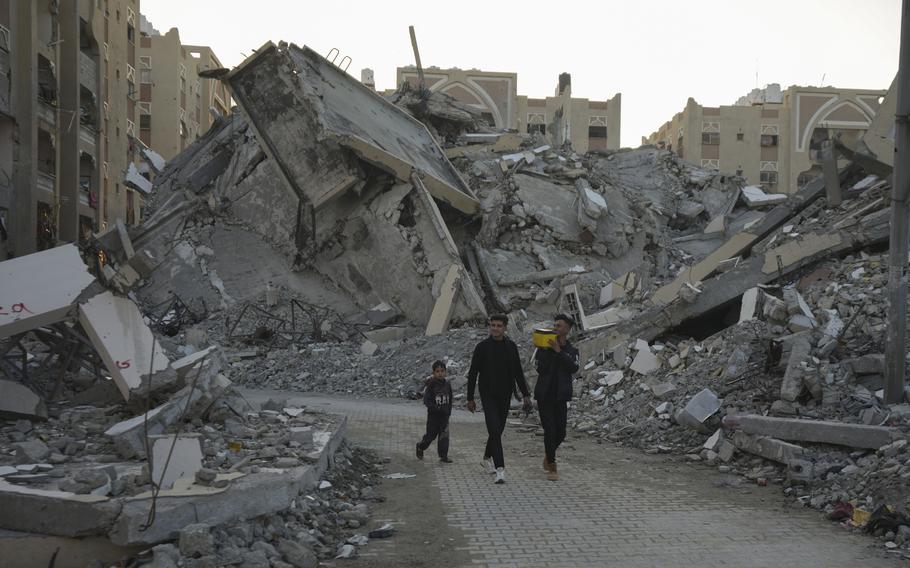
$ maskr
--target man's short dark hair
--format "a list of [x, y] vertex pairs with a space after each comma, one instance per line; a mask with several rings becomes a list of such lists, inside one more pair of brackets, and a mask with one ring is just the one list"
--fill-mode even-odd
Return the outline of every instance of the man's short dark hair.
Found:
[[436, 361], [432, 363], [432, 371], [434, 371], [434, 373], [437, 368], [443, 368], [441, 369], [446, 370], [446, 366], [444, 362], [440, 360], [436, 360]]
[[490, 316], [490, 322], [496, 321], [501, 322], [504, 326], [508, 326], [508, 316], [503, 314], [494, 314]]
[[561, 313], [554, 316], [554, 321], [563, 321], [568, 324], [570, 328], [575, 326], [575, 320], [568, 315], [563, 313]]

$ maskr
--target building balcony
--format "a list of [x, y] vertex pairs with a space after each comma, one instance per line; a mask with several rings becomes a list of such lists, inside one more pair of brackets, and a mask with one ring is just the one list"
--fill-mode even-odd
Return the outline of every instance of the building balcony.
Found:
[[95, 58], [80, 51], [79, 57], [80, 67], [80, 77], [79, 75], [80, 84], [88, 89], [93, 93], [97, 93], [97, 87], [98, 65]]
[[44, 192], [53, 198], [55, 185], [55, 176], [39, 171], [37, 174], [37, 187], [40, 192]]
[[56, 126], [56, 116], [57, 108], [44, 101], [40, 101], [37, 107], [37, 113], [39, 121], [43, 121], [50, 126]]

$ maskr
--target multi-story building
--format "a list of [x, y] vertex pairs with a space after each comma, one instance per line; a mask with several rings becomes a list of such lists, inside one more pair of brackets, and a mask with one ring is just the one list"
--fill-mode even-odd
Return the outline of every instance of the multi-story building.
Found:
[[48, 2], [0, 0], [0, 211], [0, 254], [21, 255], [80, 239], [119, 220], [135, 224], [140, 218], [141, 199], [136, 190], [146, 185], [127, 180], [131, 170], [135, 171], [136, 80], [135, 75], [136, 41], [138, 29], [139, 0], [53, 0]]
[[223, 67], [209, 46], [182, 45], [177, 27], [162, 35], [143, 17], [141, 31], [139, 61], [140, 85], [140, 140], [167, 160], [171, 159], [198, 137], [207, 131], [217, 116], [225, 116], [230, 112], [231, 102], [224, 84], [214, 79], [200, 78], [199, 73], [205, 70]]
[[[616, 149], [620, 147], [621, 93], [608, 100], [600, 101], [571, 97], [571, 76], [567, 73], [560, 74], [555, 96], [543, 98], [531, 98], [517, 94], [517, 73], [453, 69], [430, 67], [424, 71], [425, 87], [432, 91], [444, 92], [462, 103], [479, 110], [491, 126], [502, 129], [511, 129], [526, 133], [537, 132], [544, 135], [558, 146], [570, 141], [573, 150], [583, 153], [595, 149]], [[406, 81], [416, 88], [420, 85], [416, 66], [397, 68], [397, 85]], [[373, 72], [366, 70], [370, 78]]]
[[704, 167], [742, 175], [751, 184], [760, 185], [768, 191], [780, 193], [793, 193], [821, 172], [819, 151], [823, 142], [836, 136], [851, 145], [866, 133], [879, 109], [886, 90], [791, 86], [783, 92], [778, 84], [772, 84], [761, 90], [757, 89], [730, 106], [706, 107], [689, 98], [685, 108], [648, 137], [642, 137], [642, 144], [653, 144], [671, 149], [686, 160]]

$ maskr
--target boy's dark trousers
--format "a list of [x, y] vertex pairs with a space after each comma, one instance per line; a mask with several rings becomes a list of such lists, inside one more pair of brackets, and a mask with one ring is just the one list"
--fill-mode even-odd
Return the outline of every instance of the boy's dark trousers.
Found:
[[545, 451], [547, 459], [552, 463], [556, 463], [556, 451], [566, 437], [567, 415], [567, 402], [548, 399], [543, 400], [538, 400], [538, 408], [541, 424], [544, 431], [544, 435]]
[[432, 411], [428, 411], [427, 418], [426, 433], [422, 440], [418, 443], [418, 447], [423, 451], [427, 449], [433, 441], [438, 435], [437, 449], [438, 455], [441, 459], [447, 457], [449, 446], [449, 431], [448, 426], [449, 420], [449, 416], [446, 412]]

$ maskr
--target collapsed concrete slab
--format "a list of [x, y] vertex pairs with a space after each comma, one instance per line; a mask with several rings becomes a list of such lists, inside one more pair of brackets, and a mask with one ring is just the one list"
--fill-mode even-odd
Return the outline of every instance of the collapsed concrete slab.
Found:
[[44, 400], [24, 385], [17, 382], [5, 380], [0, 380], [0, 418], [7, 419], [47, 419], [47, 409]]
[[147, 446], [146, 435], [161, 435], [186, 412], [189, 417], [197, 416], [215, 401], [226, 393], [231, 386], [231, 382], [218, 372], [225, 363], [220, 352], [211, 354], [212, 362], [200, 369], [198, 377], [194, 376], [188, 385], [176, 393], [165, 403], [147, 412], [116, 424], [105, 431], [105, 435], [110, 438], [118, 454], [126, 459], [145, 455]]
[[746, 433], [786, 440], [830, 444], [855, 448], [876, 449], [899, 440], [905, 440], [906, 436], [900, 430], [882, 426], [872, 426], [831, 421], [779, 418], [755, 415], [736, 415], [724, 419], [725, 427], [736, 428]]
[[0, 339], [64, 320], [75, 313], [74, 302], [95, 279], [88, 271], [75, 245], [69, 244], [24, 256], [0, 262]]
[[361, 159], [394, 175], [402, 181], [410, 181], [412, 170], [416, 170], [433, 196], [466, 213], [477, 211], [477, 201], [423, 124], [372, 91], [309, 48], [283, 44], [278, 47], [269, 41], [225, 78], [239, 104], [248, 115], [267, 154], [276, 161], [287, 181], [299, 196], [315, 206], [346, 190], [353, 183], [347, 179], [355, 174], [352, 164], [331, 151], [330, 145], [344, 146]]
[[112, 542], [119, 545], [153, 544], [177, 538], [182, 528], [192, 523], [204, 523], [215, 526], [239, 518], [248, 519], [286, 509], [303, 493], [316, 487], [323, 472], [328, 468], [331, 458], [346, 436], [347, 419], [343, 418], [336, 429], [330, 432], [320, 432], [313, 452], [314, 464], [286, 469], [262, 468], [259, 472], [234, 479], [227, 491], [182, 496], [176, 493], [160, 495], [156, 501], [156, 513], [154, 523], [145, 529], [150, 503], [147, 496], [127, 500], [109, 535]]
[[176, 373], [170, 368], [169, 361], [160, 344], [155, 341], [151, 330], [145, 323], [137, 305], [131, 300], [107, 292], [92, 298], [79, 306], [79, 319], [125, 399], [129, 401], [133, 394], [154, 390], [172, 385], [176, 379]]

